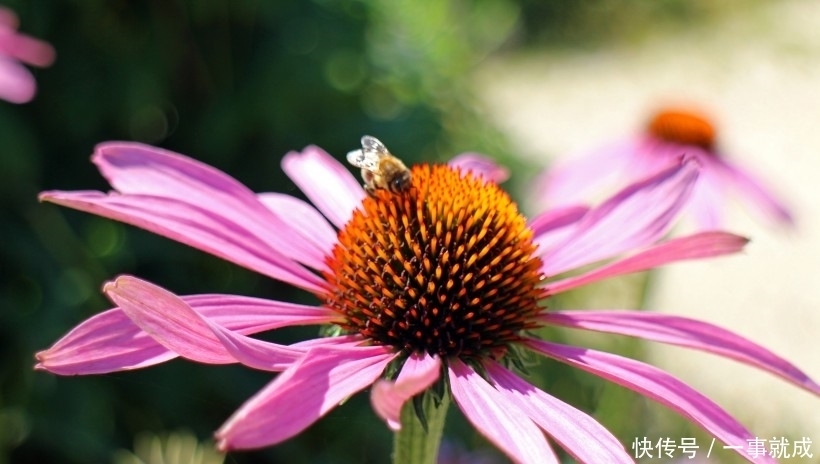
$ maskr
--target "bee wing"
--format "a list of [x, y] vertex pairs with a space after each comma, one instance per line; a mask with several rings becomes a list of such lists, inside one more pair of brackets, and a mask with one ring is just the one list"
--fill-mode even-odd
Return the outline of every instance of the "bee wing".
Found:
[[362, 149], [349, 152], [346, 157], [347, 161], [352, 165], [367, 170], [374, 171], [378, 168], [380, 159], [390, 154], [385, 146], [377, 139], [371, 136], [364, 135], [361, 140]]
[[374, 137], [366, 135], [361, 138], [361, 143], [363, 151], [376, 153], [380, 156], [383, 156], [389, 154], [389, 152], [383, 143]]

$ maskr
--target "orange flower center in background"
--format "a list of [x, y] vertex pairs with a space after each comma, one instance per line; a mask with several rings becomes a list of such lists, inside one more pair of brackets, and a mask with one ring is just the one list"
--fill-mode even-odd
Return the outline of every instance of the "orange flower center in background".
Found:
[[337, 244], [328, 260], [331, 271], [325, 276], [330, 286], [325, 303], [343, 316], [342, 329], [361, 334], [375, 344], [391, 346], [406, 353], [421, 352], [442, 356], [476, 357], [486, 355], [502, 355], [508, 344], [519, 339], [521, 331], [536, 327], [531, 318], [540, 311], [540, 258], [534, 257], [533, 233], [509, 196], [495, 184], [443, 165], [413, 167], [410, 189], [397, 193], [381, 190], [366, 198], [339, 235]]
[[709, 152], [714, 148], [716, 133], [714, 125], [704, 116], [690, 111], [682, 110], [666, 110], [658, 113], [649, 121], [648, 132], [655, 137], [665, 141], [685, 145], [695, 145]]

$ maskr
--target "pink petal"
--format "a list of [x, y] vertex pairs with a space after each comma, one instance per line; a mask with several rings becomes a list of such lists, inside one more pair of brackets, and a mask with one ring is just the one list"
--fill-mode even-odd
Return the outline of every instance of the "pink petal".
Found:
[[638, 137], [627, 140], [617, 141], [578, 156], [574, 156], [559, 162], [545, 171], [536, 181], [536, 194], [548, 207], [555, 207], [583, 203], [591, 200], [595, 193], [601, 193], [607, 187], [619, 187], [626, 183], [624, 178], [628, 171], [627, 181], [645, 176], [645, 170], [636, 171], [640, 166], [633, 163], [634, 153], [639, 150], [643, 142]]
[[298, 434], [350, 396], [372, 384], [381, 374], [394, 355], [386, 347], [375, 346], [354, 348], [320, 347], [312, 349], [299, 361], [291, 366], [243, 405], [234, 414], [216, 433], [220, 450], [258, 448], [279, 443]]
[[578, 205], [555, 208], [551, 209], [535, 217], [529, 224], [534, 233], [534, 242], [538, 245], [541, 250], [547, 250], [553, 248], [556, 244], [566, 241], [569, 236], [575, 231], [571, 226], [578, 222], [581, 218], [589, 212], [590, 208], [586, 206]]
[[544, 263], [542, 270], [546, 275], [551, 276], [654, 243], [667, 232], [684, 204], [698, 176], [698, 165], [693, 159], [688, 159], [653, 176], [629, 186], [599, 206], [593, 209], [578, 222], [576, 229], [567, 240], [548, 250], [543, 250], [542, 259]]
[[0, 6], [0, 29], [16, 30], [19, 25], [19, 21], [17, 16], [15, 12], [8, 8]]
[[497, 164], [489, 157], [477, 153], [467, 152], [458, 155], [451, 159], [447, 164], [452, 167], [459, 168], [463, 173], [472, 172], [475, 176], [479, 176], [485, 179], [498, 184], [502, 183], [509, 178], [509, 169]]
[[644, 134], [635, 138], [636, 145], [633, 152], [630, 154], [632, 158], [628, 167], [632, 179], [638, 179], [660, 171], [679, 161], [682, 156], [696, 159], [701, 163], [705, 160], [712, 159], [712, 155], [697, 146], [673, 143], [658, 139], [650, 135]]
[[[306, 351], [261, 341], [242, 336], [214, 323], [192, 309], [182, 299], [162, 288], [131, 276], [122, 276], [105, 285], [103, 290], [116, 305], [138, 326], [165, 347], [186, 358], [203, 363], [222, 364], [252, 360], [251, 367], [269, 370], [282, 370], [302, 356]], [[265, 368], [256, 363], [262, 350], [267, 354]], [[242, 356], [238, 356], [237, 352], [245, 350]]]
[[776, 461], [764, 455], [755, 459], [747, 453], [747, 440], [756, 438], [728, 413], [706, 397], [664, 371], [640, 362], [608, 353], [556, 344], [538, 340], [528, 340], [524, 343], [532, 349], [554, 359], [595, 374], [637, 392], [666, 406], [699, 425], [711, 434], [728, 445], [738, 447], [736, 451], [750, 461], [756, 462], [775, 463]]
[[560, 229], [575, 223], [588, 213], [590, 208], [584, 205], [574, 205], [550, 209], [540, 214], [530, 221], [529, 225], [536, 237], [541, 235], [550, 233], [556, 229]]
[[751, 209], [761, 214], [768, 219], [786, 225], [794, 225], [794, 218], [788, 207], [780, 200], [759, 180], [750, 173], [738, 166], [723, 161], [719, 163], [720, 167], [717, 171], [722, 177], [739, 191], [739, 198]]
[[528, 414], [530, 418], [558, 442], [563, 448], [580, 462], [593, 463], [633, 463], [634, 461], [616, 437], [589, 415], [549, 395], [526, 382], [496, 362], [490, 361], [484, 365], [497, 390]]
[[549, 283], [543, 288], [547, 294], [556, 294], [594, 282], [615, 276], [647, 270], [677, 261], [703, 258], [724, 255], [741, 251], [748, 242], [747, 238], [724, 232], [705, 232], [674, 239], [655, 245], [636, 254], [600, 267], [586, 273]]
[[527, 413], [488, 383], [477, 373], [458, 359], [451, 359], [449, 363], [449, 377], [451, 390], [456, 403], [469, 421], [490, 441], [498, 447], [516, 463], [558, 463], [559, 461], [549, 446], [543, 433], [529, 418]]
[[52, 191], [41, 193], [40, 199], [130, 224], [194, 247], [268, 276], [316, 293], [322, 293], [325, 285], [323, 280], [264, 243], [241, 225], [197, 205], [174, 199], [141, 195], [104, 194], [100, 192], [86, 191], [69, 192]]
[[375, 383], [371, 392], [371, 403], [376, 414], [387, 422], [392, 431], [397, 431], [401, 429], [400, 416], [402, 407], [409, 399], [425, 390], [437, 380], [440, 374], [441, 362], [437, 357], [432, 357], [426, 354], [421, 355], [413, 353], [405, 362], [396, 381], [379, 380]]
[[72, 330], [48, 349], [36, 353], [35, 357], [39, 361], [35, 369], [44, 370], [60, 375], [76, 375], [97, 374], [142, 368], [164, 362], [178, 356], [155, 341], [135, 325], [120, 309], [116, 308], [93, 316]]
[[[35, 368], [61, 375], [75, 375], [96, 374], [147, 367], [175, 358], [177, 354], [162, 346], [131, 321], [121, 309], [115, 308], [93, 316], [72, 330], [48, 349], [35, 354], [39, 362]], [[320, 324], [330, 323], [336, 316], [334, 312], [323, 308], [231, 295], [192, 295], [180, 297], [186, 304], [216, 324], [245, 335], [288, 326]]]
[[0, 28], [0, 55], [5, 55], [30, 65], [41, 67], [46, 67], [52, 64], [56, 55], [54, 49], [48, 43], [21, 33], [11, 32]]
[[351, 216], [354, 210], [360, 206], [365, 194], [361, 184], [344, 166], [320, 148], [310, 145], [301, 152], [290, 152], [282, 159], [282, 168], [291, 179], [305, 194], [324, 216], [339, 229], [343, 228]]
[[820, 395], [820, 386], [792, 364], [763, 347], [731, 332], [711, 324], [686, 318], [649, 312], [616, 310], [602, 311], [584, 310], [582, 311], [562, 311], [546, 313], [538, 318], [547, 324], [633, 336], [655, 341], [692, 348], [720, 355], [770, 372], [815, 394]]
[[320, 346], [337, 346], [345, 348], [352, 348], [368, 346], [368, 341], [358, 334], [350, 334], [348, 335], [344, 335], [322, 338], [310, 339], [295, 343], [289, 346], [301, 349], [308, 349]]
[[36, 92], [36, 85], [33, 77], [29, 71], [23, 66], [16, 62], [0, 56], [0, 99], [19, 104], [28, 102], [33, 98]]
[[119, 142], [109, 142], [98, 145], [92, 158], [102, 174], [118, 192], [135, 196], [161, 197], [192, 205], [236, 228], [238, 233], [252, 237], [278, 253], [317, 269], [324, 269], [325, 250], [312, 245], [312, 241], [292, 240], [296, 234], [287, 218], [289, 213], [285, 211], [272, 211], [260, 202], [253, 192], [233, 178], [215, 168], [180, 154], [139, 143]]
[[258, 199], [267, 207], [278, 214], [286, 214], [287, 220], [296, 240], [308, 241], [325, 256], [330, 256], [337, 241], [337, 232], [317, 210], [310, 204], [292, 196], [278, 193], [263, 193], [257, 195]]
[[710, 158], [701, 163], [707, 167], [702, 170], [697, 183], [694, 187], [686, 209], [685, 214], [691, 215], [698, 230], [717, 230], [723, 227], [726, 205], [728, 199], [726, 183], [722, 181], [709, 166], [716, 164]]

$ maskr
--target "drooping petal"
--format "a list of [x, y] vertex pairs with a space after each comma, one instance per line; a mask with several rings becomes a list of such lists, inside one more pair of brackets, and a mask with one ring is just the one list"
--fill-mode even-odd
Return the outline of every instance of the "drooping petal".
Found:
[[[214, 323], [192, 309], [179, 297], [155, 285], [131, 276], [122, 276], [104, 286], [104, 293], [138, 326], [166, 348], [186, 358], [203, 363], [220, 364], [242, 362], [247, 358], [257, 360], [261, 349], [267, 353], [267, 370], [282, 370], [305, 354], [305, 350], [264, 342], [239, 335]], [[237, 357], [236, 350], [244, 350], [248, 352], [246, 357]], [[257, 363], [251, 367], [262, 368]], [[225, 340], [231, 341], [228, 345]]]
[[330, 255], [337, 239], [337, 233], [324, 217], [310, 204], [292, 196], [278, 193], [264, 193], [256, 195], [260, 201], [271, 210], [285, 215], [296, 240], [310, 241], [325, 256]]
[[471, 368], [456, 358], [449, 361], [449, 379], [453, 397], [466, 418], [490, 441], [516, 462], [539, 464], [560, 462], [549, 445], [543, 433], [528, 416], [526, 412], [493, 387]]
[[[639, 138], [634, 138], [615, 142], [560, 162], [546, 170], [536, 181], [536, 194], [549, 208], [583, 203], [591, 200], [595, 193], [599, 193], [602, 187], [617, 187], [628, 167], [632, 168], [629, 175], [635, 176], [634, 166], [631, 162], [634, 153], [639, 150], [642, 142]], [[634, 179], [642, 177], [639, 173]]]
[[379, 380], [373, 386], [371, 393], [371, 403], [376, 414], [387, 422], [388, 426], [395, 432], [401, 429], [400, 416], [401, 410], [406, 401], [425, 390], [437, 380], [440, 374], [441, 363], [439, 359], [425, 354], [421, 355], [413, 353], [407, 360], [403, 366], [399, 375], [395, 381]]
[[542, 270], [546, 275], [551, 276], [652, 244], [667, 232], [683, 206], [697, 178], [699, 165], [692, 159], [684, 159], [682, 162], [643, 180], [630, 185], [599, 206], [594, 208], [578, 222], [568, 239], [547, 250], [541, 250], [543, 265]]
[[794, 217], [785, 203], [776, 197], [772, 191], [750, 173], [738, 166], [724, 161], [719, 163], [717, 171], [719, 175], [727, 181], [738, 190], [740, 200], [750, 209], [759, 213], [771, 221], [787, 225], [794, 225]]
[[447, 164], [452, 167], [460, 168], [464, 172], [470, 172], [485, 179], [498, 184], [502, 183], [509, 178], [509, 169], [497, 164], [489, 157], [477, 153], [467, 152], [458, 155], [451, 159]]
[[624, 310], [584, 310], [580, 311], [559, 311], [542, 314], [539, 319], [547, 324], [633, 336], [655, 341], [692, 348], [720, 355], [770, 372], [815, 394], [820, 395], [820, 386], [792, 364], [763, 347], [736, 334], [708, 323], [682, 317], [648, 312]]
[[752, 457], [747, 450], [747, 441], [755, 438], [746, 428], [711, 400], [664, 371], [644, 363], [612, 354], [531, 339], [524, 342], [528, 347], [555, 360], [577, 367], [635, 391], [666, 406], [692, 421], [726, 444], [734, 447], [737, 452], [747, 459], [754, 462], [775, 463], [769, 456]]
[[223, 450], [256, 448], [275, 444], [297, 435], [348, 397], [372, 384], [381, 374], [394, 355], [382, 346], [346, 348], [324, 346], [311, 349], [302, 359], [290, 367], [240, 407], [216, 433], [219, 448]]
[[581, 218], [589, 212], [590, 208], [582, 205], [577, 205], [554, 208], [540, 214], [530, 221], [529, 225], [533, 232], [534, 236], [533, 240], [541, 250], [547, 250], [552, 248], [557, 244], [565, 241], [574, 230], [571, 226], [578, 222]]
[[204, 251], [257, 272], [313, 292], [322, 292], [324, 283], [322, 279], [265, 244], [242, 226], [197, 205], [169, 198], [141, 195], [105, 194], [93, 191], [79, 191], [71, 192], [52, 191], [41, 193], [40, 199], [134, 225]]
[[494, 361], [489, 361], [484, 365], [497, 390], [528, 414], [530, 418], [558, 442], [563, 448], [580, 462], [591, 463], [633, 463], [634, 461], [616, 437], [589, 415], [551, 396], [528, 383]]
[[[148, 367], [177, 357], [176, 353], [169, 350], [143, 331], [118, 307], [91, 317], [73, 329], [48, 349], [37, 353], [38, 364], [34, 368], [61, 375], [78, 375], [97, 374]], [[212, 294], [214, 295], [193, 295], [181, 297], [184, 302], [204, 317], [225, 328], [246, 335], [288, 326], [325, 324], [332, 322], [337, 314], [325, 308], [301, 305], [241, 296]]]
[[343, 228], [351, 216], [354, 210], [359, 207], [365, 196], [364, 190], [360, 182], [355, 179], [348, 169], [320, 148], [315, 146], [309, 146], [301, 152], [289, 152], [282, 160], [282, 169], [326, 218], [339, 229]]
[[35, 354], [37, 361], [35, 369], [44, 370], [60, 375], [80, 375], [108, 373], [117, 371], [137, 369], [154, 365], [176, 358], [177, 354], [169, 350], [155, 341], [135, 325], [120, 309], [116, 308], [93, 316], [72, 330], [48, 349]]
[[568, 226], [574, 224], [590, 211], [590, 207], [583, 205], [568, 206], [550, 209], [538, 215], [528, 223], [536, 239], [540, 236]]
[[141, 195], [166, 198], [193, 205], [234, 228], [237, 233], [251, 236], [277, 253], [317, 269], [324, 269], [324, 250], [314, 245], [312, 241], [292, 240], [296, 233], [287, 219], [289, 211], [273, 211], [263, 205], [252, 191], [232, 177], [210, 166], [183, 155], [143, 144], [128, 142], [109, 142], [98, 145], [92, 158], [102, 174], [118, 192], [128, 195]]
[[706, 159], [700, 158], [702, 164], [707, 167], [703, 169], [697, 183], [694, 187], [684, 214], [691, 215], [697, 230], [718, 230], [723, 228], [728, 192], [727, 186], [712, 169], [707, 169], [716, 163], [710, 158]]
[[711, 257], [740, 252], [748, 242], [747, 238], [724, 232], [704, 232], [684, 237], [672, 239], [653, 246], [626, 258], [617, 260], [586, 273], [556, 281], [546, 284], [544, 288], [546, 294], [556, 294], [594, 282], [620, 275], [647, 270], [670, 263], [678, 261]]

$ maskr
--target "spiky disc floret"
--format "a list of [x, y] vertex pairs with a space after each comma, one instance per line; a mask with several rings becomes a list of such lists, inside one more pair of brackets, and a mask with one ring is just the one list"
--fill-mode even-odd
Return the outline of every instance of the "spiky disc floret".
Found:
[[540, 259], [535, 256], [532, 232], [510, 198], [495, 184], [443, 165], [413, 167], [411, 188], [401, 193], [378, 190], [365, 200], [340, 233], [338, 242], [328, 260], [330, 271], [325, 275], [331, 287], [325, 302], [344, 317], [343, 329], [360, 334], [375, 344], [391, 346], [406, 353], [423, 352], [443, 357], [456, 356], [467, 358], [503, 354], [509, 343], [519, 339], [521, 331], [535, 327], [533, 318], [539, 310]]

